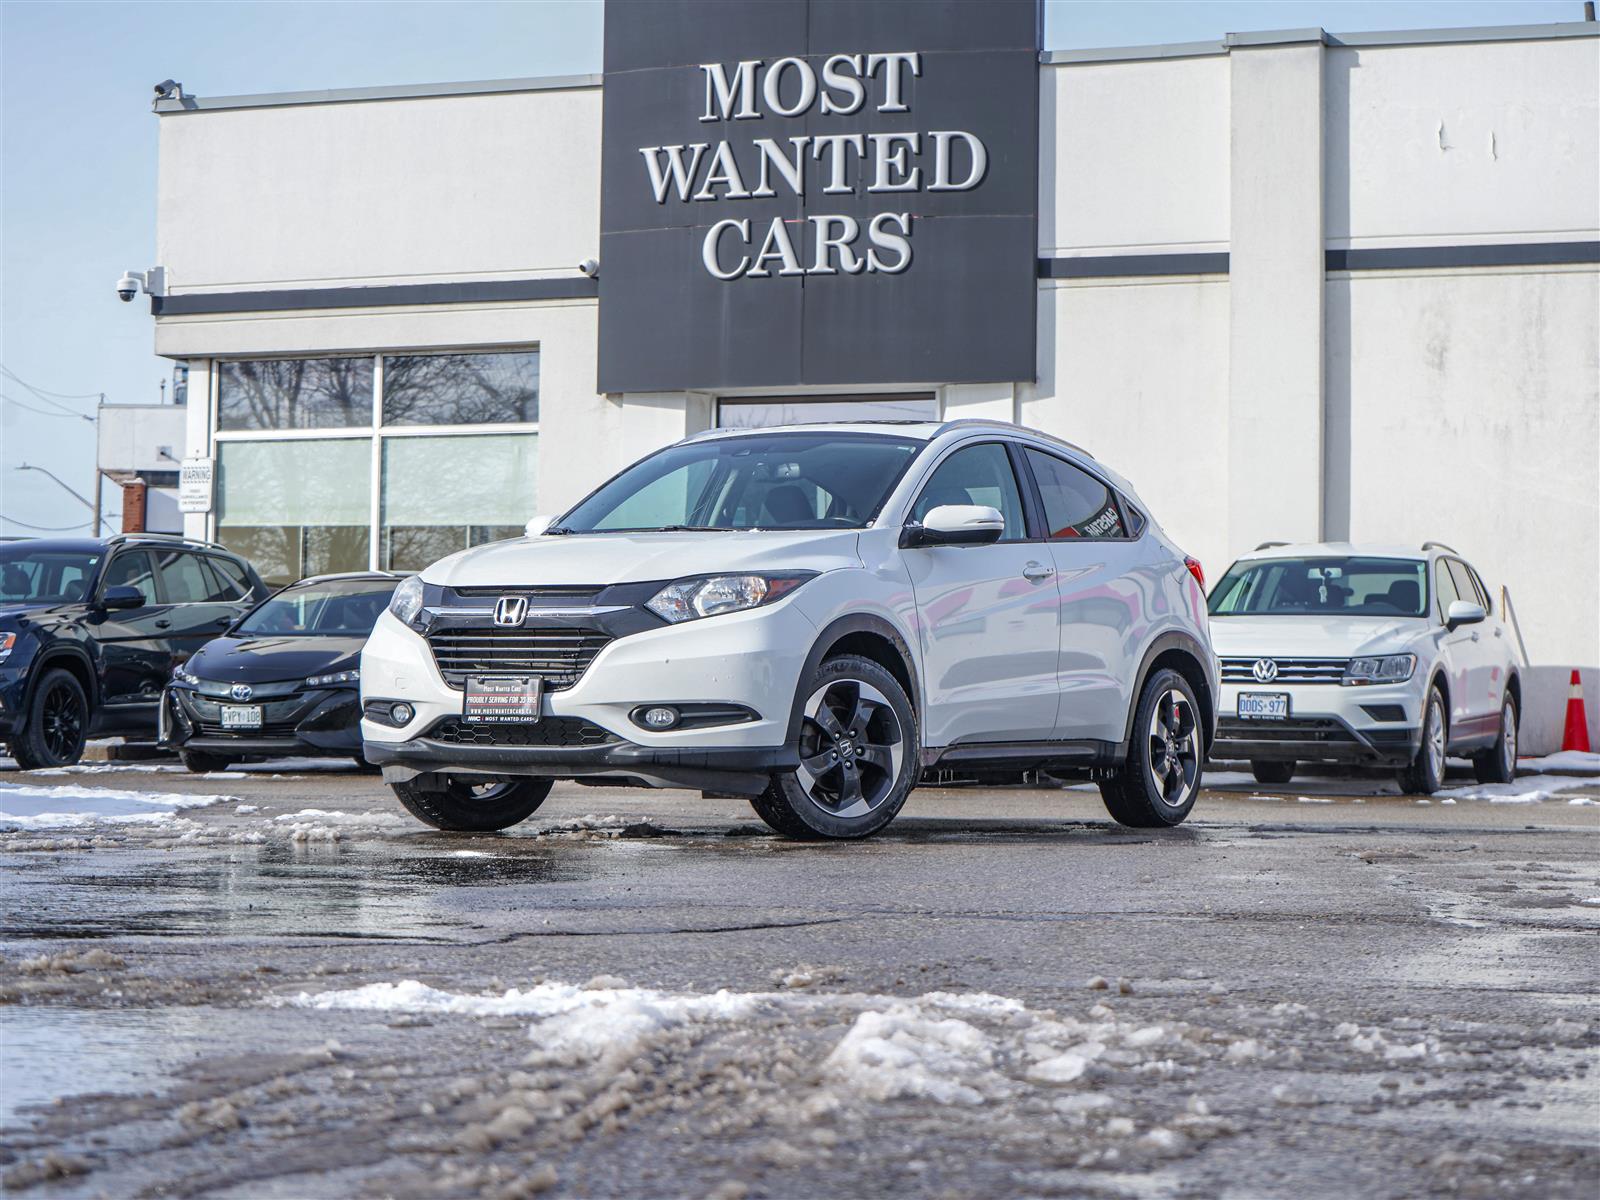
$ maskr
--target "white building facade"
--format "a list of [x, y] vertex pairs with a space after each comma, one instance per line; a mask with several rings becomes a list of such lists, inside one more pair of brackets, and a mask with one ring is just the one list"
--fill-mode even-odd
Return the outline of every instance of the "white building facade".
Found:
[[1136, 482], [1160, 521], [1216, 578], [1235, 555], [1266, 540], [1447, 541], [1512, 596], [1532, 663], [1591, 668], [1600, 663], [1600, 39], [1594, 24], [1334, 36], [1319, 30], [1233, 36], [1219, 43], [1039, 55], [1036, 362], [1032, 378], [599, 393], [599, 287], [575, 266], [601, 254], [602, 76], [161, 102], [156, 351], [190, 366], [188, 454], [217, 461], [212, 511], [187, 515], [187, 530], [248, 553], [269, 579], [366, 566], [410, 570], [463, 546], [514, 534], [534, 512], [558, 512], [645, 451], [715, 425], [880, 414], [1010, 419], [1078, 442]]

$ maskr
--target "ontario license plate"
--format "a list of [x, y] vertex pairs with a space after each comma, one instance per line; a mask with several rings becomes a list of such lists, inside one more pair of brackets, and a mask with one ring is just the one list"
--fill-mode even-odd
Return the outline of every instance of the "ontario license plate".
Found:
[[1284, 693], [1242, 692], [1238, 695], [1237, 714], [1240, 719], [1280, 720], [1289, 718], [1289, 695]]
[[512, 724], [531, 723], [540, 721], [543, 680], [540, 676], [513, 677], [497, 676], [493, 677], [469, 677], [464, 686], [463, 720], [470, 722]]
[[225, 705], [221, 707], [221, 724], [224, 729], [260, 729], [263, 723], [263, 711], [261, 706], [246, 706]]

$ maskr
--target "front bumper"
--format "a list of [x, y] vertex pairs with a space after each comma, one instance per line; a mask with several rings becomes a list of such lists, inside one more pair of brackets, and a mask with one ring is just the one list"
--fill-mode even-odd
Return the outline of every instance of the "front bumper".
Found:
[[182, 687], [169, 687], [163, 694], [160, 711], [158, 744], [227, 756], [272, 757], [285, 755], [351, 757], [361, 754], [360, 710], [357, 693], [350, 688], [303, 691], [262, 701], [264, 722], [260, 730], [223, 730], [217, 710], [218, 701]]
[[[1310, 684], [1221, 684], [1217, 734], [1209, 755], [1214, 759], [1317, 762], [1390, 767], [1404, 765], [1415, 757], [1421, 740], [1422, 690], [1415, 679], [1399, 685], [1350, 687], [1334, 683]], [[1239, 692], [1268, 692], [1289, 694], [1288, 719], [1242, 719], [1237, 716]]]

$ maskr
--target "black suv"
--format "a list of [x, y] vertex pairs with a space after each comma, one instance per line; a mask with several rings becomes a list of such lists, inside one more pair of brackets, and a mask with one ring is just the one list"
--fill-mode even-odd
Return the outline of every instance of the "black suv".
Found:
[[214, 544], [159, 534], [124, 534], [105, 539], [36, 539], [0, 544], [0, 738], [25, 770], [76, 763], [89, 736], [155, 736], [160, 697], [173, 669], [269, 593], [250, 563]]

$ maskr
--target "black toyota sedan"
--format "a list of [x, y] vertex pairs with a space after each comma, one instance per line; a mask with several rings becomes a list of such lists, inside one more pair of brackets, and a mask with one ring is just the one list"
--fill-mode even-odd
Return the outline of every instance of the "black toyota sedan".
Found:
[[161, 710], [163, 743], [178, 748], [186, 766], [195, 773], [222, 770], [232, 763], [293, 755], [361, 758], [358, 666], [361, 650], [401, 577], [390, 573], [357, 573], [310, 577], [276, 592], [173, 672]]

